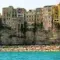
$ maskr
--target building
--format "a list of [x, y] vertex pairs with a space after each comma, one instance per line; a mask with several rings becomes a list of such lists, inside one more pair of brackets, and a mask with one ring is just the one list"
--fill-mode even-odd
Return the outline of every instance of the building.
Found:
[[26, 20], [25, 15], [26, 17], [26, 10], [23, 8], [18, 8], [16, 9], [17, 13], [17, 17], [18, 23], [17, 29], [18, 35], [22, 25], [24, 28], [24, 23]]
[[36, 8], [36, 23], [38, 24], [42, 22], [43, 18], [42, 8]]
[[59, 20], [58, 19], [60, 25], [60, 3], [56, 6], [58, 6], [58, 18]]
[[43, 9], [43, 25], [45, 30], [51, 30], [52, 26], [52, 7], [54, 6], [44, 6]]
[[[12, 28], [16, 30], [20, 29], [21, 23], [23, 24], [24, 22], [24, 18], [25, 20], [24, 15], [24, 14], [26, 10], [23, 8], [18, 8], [16, 9], [12, 7], [14, 6], [8, 6], [10, 7], [3, 8], [2, 14], [3, 18], [2, 23], [3, 21], [3, 24]], [[18, 27], [19, 27], [19, 28], [18, 29]]]
[[34, 10], [28, 10], [30, 11], [26, 12], [26, 20], [29, 28], [33, 28], [33, 26], [32, 26], [34, 23], [36, 19], [36, 11]]
[[23, 8], [17, 8], [17, 18], [21, 20], [19, 21], [23, 24], [25, 20], [25, 18], [26, 10]]
[[0, 19], [2, 16], [0, 12], [0, 14]]
[[0, 27], [2, 27], [2, 16], [0, 12]]
[[35, 10], [30, 10], [26, 13], [26, 17], [27, 23], [33, 24], [35, 20], [35, 14], [36, 14]]
[[2, 15], [2, 20], [3, 24], [8, 26], [14, 29], [20, 30], [18, 29], [20, 29], [22, 24], [24, 24], [24, 21], [26, 21], [28, 25], [29, 28], [33, 28], [33, 25], [36, 21], [36, 24], [41, 24], [39, 23], [43, 22], [43, 26], [45, 30], [51, 30], [53, 26], [53, 23], [57, 22], [55, 23], [60, 23], [60, 4], [57, 5], [45, 6], [42, 8], [36, 8], [35, 10], [31, 10], [27, 11], [23, 8], [16, 8], [16, 9], [12, 6], [7, 7], [3, 8]]
[[16, 8], [15, 10], [12, 6], [8, 6], [10, 7], [3, 8], [2, 14], [3, 18], [2, 16], [3, 20], [2, 21], [4, 25], [6, 25], [10, 27], [15, 28], [17, 19], [17, 17]]
[[58, 6], [53, 6], [53, 22], [55, 23], [59, 23], [58, 14]]

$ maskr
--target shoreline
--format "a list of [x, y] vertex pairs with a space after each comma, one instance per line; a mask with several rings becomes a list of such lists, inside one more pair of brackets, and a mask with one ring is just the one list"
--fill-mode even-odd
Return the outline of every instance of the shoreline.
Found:
[[44, 51], [42, 52], [47, 51], [60, 51], [60, 45], [56, 46], [57, 45], [31, 45], [29, 46], [0, 46], [0, 52], [20, 52], [29, 51], [27, 52], [32, 51], [34, 52], [35, 51]]

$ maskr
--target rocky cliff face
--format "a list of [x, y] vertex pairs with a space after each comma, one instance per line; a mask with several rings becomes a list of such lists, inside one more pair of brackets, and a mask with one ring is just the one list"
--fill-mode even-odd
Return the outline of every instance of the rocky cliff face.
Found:
[[[0, 31], [0, 45], [25, 45], [23, 44], [24, 40], [25, 40], [25, 43], [26, 45], [33, 45], [33, 41], [34, 41], [34, 35], [32, 31], [28, 31], [26, 32], [26, 39], [24, 39], [24, 37], [23, 34], [21, 32], [19, 32], [19, 35], [16, 34], [16, 32], [14, 30], [4, 29]], [[43, 31], [43, 30], [41, 31], [41, 30], [38, 30], [38, 31], [37, 30], [35, 35], [35, 43], [36, 45], [41, 45], [41, 44], [55, 44], [55, 43], [59, 43], [60, 41], [59, 39], [60, 39], [60, 35], [59, 34], [60, 34], [60, 32], [58, 32], [55, 34], [52, 33], [52, 31], [49, 31], [47, 32], [47, 31]], [[54, 38], [54, 35], [56, 35], [57, 36], [57, 38]], [[57, 35], [56, 34], [57, 34]], [[22, 36], [21, 35], [22, 35]]]

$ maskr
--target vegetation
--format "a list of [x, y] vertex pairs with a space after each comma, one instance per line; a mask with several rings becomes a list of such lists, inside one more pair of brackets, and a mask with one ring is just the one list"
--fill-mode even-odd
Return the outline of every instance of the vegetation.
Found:
[[34, 37], [32, 44], [35, 45], [36, 43], [36, 35], [37, 27], [36, 22], [32, 25], [34, 25], [33, 31]]
[[[10, 41], [12, 39], [12, 37], [16, 37], [18, 41], [18, 38], [23, 38], [23, 42], [22, 45], [30, 45], [30, 44], [35, 45], [36, 44], [36, 33], [38, 31], [38, 29], [40, 29], [39, 31], [41, 32], [40, 30], [43, 29], [43, 22], [42, 22], [38, 24], [36, 22], [33, 24], [33, 28], [30, 31], [32, 30], [34, 37], [33, 37], [33, 41], [32, 40], [29, 40], [27, 39], [26, 32], [28, 31], [28, 28], [27, 28], [27, 22], [25, 21], [24, 24], [21, 24], [21, 30], [20, 31], [21, 31], [21, 37], [16, 35], [16, 34], [10, 34], [8, 37], [10, 40], [8, 40], [10, 43], [8, 45], [12, 45], [12, 41]], [[40, 39], [40, 42], [41, 44], [57, 44], [58, 43], [59, 44], [60, 43], [60, 38], [58, 38], [58, 40], [56, 39], [52, 41], [49, 41], [49, 39], [50, 38], [49, 35], [51, 34], [49, 33], [50, 31], [45, 31], [44, 34], [47, 34], [45, 35], [47, 37], [44, 40], [43, 39]], [[8, 32], [7, 33], [10, 32], [12, 30], [11, 27], [3, 26], [2, 22], [0, 21], [0, 31], [3, 31], [4, 29], [7, 29]], [[60, 24], [57, 23], [55, 23], [55, 25], [57, 29], [60, 30]], [[1, 36], [3, 35], [0, 33], [0, 44], [1, 44]], [[9, 31], [8, 31], [9, 30]], [[42, 31], [43, 32], [43, 31]], [[42, 34], [43, 34], [43, 33]], [[32, 37], [31, 37], [32, 38]]]
[[21, 24], [21, 32], [22, 32], [24, 36], [23, 35], [24, 39], [23, 44], [26, 45], [27, 44], [26, 40], [26, 36], [27, 28], [27, 22], [25, 20], [24, 24]]
[[58, 23], [54, 23], [54, 24], [58, 31], [59, 29], [60, 31], [60, 24]]
[[43, 29], [43, 22], [36, 24], [38, 28]]

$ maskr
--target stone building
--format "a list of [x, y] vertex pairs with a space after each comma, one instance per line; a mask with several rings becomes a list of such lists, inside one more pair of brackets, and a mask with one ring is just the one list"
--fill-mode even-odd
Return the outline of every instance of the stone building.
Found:
[[36, 22], [37, 24], [42, 22], [43, 18], [43, 13], [41, 12], [43, 12], [42, 8], [36, 8]]
[[26, 10], [23, 8], [18, 8], [16, 9], [12, 6], [8, 6], [10, 7], [3, 8], [2, 14], [3, 18], [2, 19], [3, 24], [10, 27], [15, 30], [18, 30], [18, 28], [21, 29], [18, 27], [22, 26], [20, 25], [24, 23], [24, 15]]
[[15, 23], [16, 25], [15, 21], [18, 19], [16, 19], [17, 17], [16, 8], [15, 10], [12, 6], [8, 6], [10, 7], [3, 8], [2, 14], [3, 18], [2, 20], [3, 24], [9, 26], [13, 28], [15, 28]]
[[43, 25], [45, 30], [51, 30], [52, 26], [52, 7], [54, 6], [44, 6], [43, 9]]
[[21, 26], [22, 24], [24, 28], [24, 23], [26, 20], [25, 15], [26, 17], [26, 10], [23, 8], [17, 8], [16, 10], [17, 14], [17, 18], [18, 22], [17, 30], [18, 34], [17, 32], [18, 35], [21, 28]]
[[56, 5], [53, 7], [53, 22], [55, 23], [59, 23], [60, 25], [60, 4]]
[[35, 17], [36, 11], [34, 10], [28, 10], [30, 11], [26, 12], [26, 20], [28, 24], [28, 28], [33, 28], [33, 26], [32, 26], [34, 23], [36, 19], [36, 15]]

